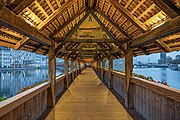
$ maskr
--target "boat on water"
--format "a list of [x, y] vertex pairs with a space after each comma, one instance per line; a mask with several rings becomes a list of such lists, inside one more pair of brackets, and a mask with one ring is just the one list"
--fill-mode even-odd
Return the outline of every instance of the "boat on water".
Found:
[[179, 70], [180, 72], [180, 64], [170, 64], [169, 67], [170, 69], [175, 70]]

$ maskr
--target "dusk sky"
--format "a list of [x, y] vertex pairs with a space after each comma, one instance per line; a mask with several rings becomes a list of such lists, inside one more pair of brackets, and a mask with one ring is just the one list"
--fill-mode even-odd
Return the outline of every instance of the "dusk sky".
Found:
[[[134, 58], [134, 61], [141, 61], [145, 63], [148, 62], [148, 57], [151, 63], [152, 62], [157, 62], [160, 57], [160, 53], [156, 53], [158, 54], [145, 55], [139, 56]], [[175, 52], [167, 53], [166, 57], [167, 56], [169, 56], [173, 58], [174, 59], [176, 55], [180, 55], [180, 51], [173, 51]]]

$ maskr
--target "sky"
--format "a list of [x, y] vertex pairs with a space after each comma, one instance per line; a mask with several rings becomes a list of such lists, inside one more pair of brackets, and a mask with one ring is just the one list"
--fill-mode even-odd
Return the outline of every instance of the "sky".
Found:
[[[150, 62], [157, 62], [160, 57], [160, 53], [155, 53], [157, 54], [145, 55], [139, 56], [134, 58], [135, 61], [140, 61], [144, 63], [147, 63], [149, 58]], [[175, 51], [173, 52], [167, 53], [166, 56], [169, 56], [173, 58], [174, 60], [176, 55], [180, 55], [180, 51]]]

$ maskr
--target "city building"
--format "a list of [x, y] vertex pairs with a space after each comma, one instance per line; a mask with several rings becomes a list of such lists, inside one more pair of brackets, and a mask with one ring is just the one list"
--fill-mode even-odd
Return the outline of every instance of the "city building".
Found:
[[6, 68], [10, 67], [11, 63], [11, 49], [7, 47], [0, 46], [0, 68]]
[[160, 53], [160, 59], [158, 61], [159, 64], [166, 64], [166, 53]]

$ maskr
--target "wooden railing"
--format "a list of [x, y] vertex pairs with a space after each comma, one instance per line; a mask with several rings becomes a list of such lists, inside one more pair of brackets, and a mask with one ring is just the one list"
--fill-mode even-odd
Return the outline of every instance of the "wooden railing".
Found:
[[[146, 120], [180, 120], [180, 90], [175, 89], [158, 83], [156, 83], [132, 76], [131, 79], [132, 90], [130, 91], [132, 92], [130, 97], [132, 97], [133, 105], [133, 109]], [[126, 92], [125, 91], [126, 85], [125, 78], [125, 74], [120, 72], [114, 71], [112, 71], [111, 74], [112, 77], [111, 80], [112, 87], [117, 94], [124, 100], [125, 100], [125, 96]], [[106, 75], [110, 72], [106, 69], [104, 70], [104, 81], [108, 83], [109, 85], [108, 75]], [[97, 71], [98, 71], [97, 68], [93, 68]], [[100, 71], [102, 72], [102, 69], [100, 67]]]
[[[47, 102], [48, 90], [50, 87], [50, 83], [48, 82], [46, 82], [33, 88], [23, 92], [4, 101], [0, 102], [0, 120], [34, 120], [38, 119], [47, 108]], [[64, 74], [59, 76], [56, 79], [55, 93], [56, 97], [61, 94], [64, 89], [64, 86], [65, 76]], [[82, 67], [79, 71], [79, 73], [77, 72], [76, 76], [84, 69]], [[69, 75], [72, 76], [72, 72], [70, 72]], [[75, 70], [74, 72], [76, 72]]]

